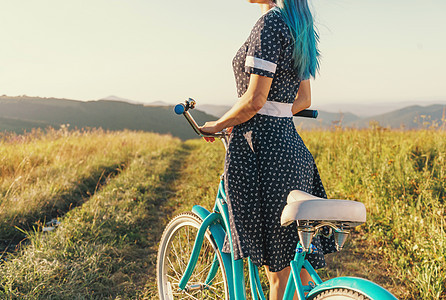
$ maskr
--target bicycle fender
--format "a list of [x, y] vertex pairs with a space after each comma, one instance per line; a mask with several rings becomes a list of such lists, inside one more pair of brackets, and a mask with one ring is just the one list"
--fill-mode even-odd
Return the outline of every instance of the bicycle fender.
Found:
[[[230, 258], [230, 254], [225, 253], [220, 251], [221, 250], [223, 246], [225, 235], [226, 234], [221, 224], [216, 222], [209, 226], [209, 230], [210, 230], [215, 242], [221, 253], [223, 258], [226, 256]], [[198, 205], [196, 205], [192, 208], [192, 212], [196, 214], [198, 216], [203, 220], [208, 216], [211, 214], [208, 210]], [[232, 268], [228, 270], [232, 272]]]
[[[222, 252], [221, 250], [223, 246], [225, 235], [226, 234], [221, 224], [214, 224], [208, 227], [221, 254], [225, 270], [228, 283], [228, 288], [230, 295], [230, 299], [235, 299], [234, 294], [233, 272], [231, 255], [227, 253]], [[192, 209], [193, 214], [194, 213], [203, 220], [212, 213], [207, 210], [207, 209], [199, 205], [195, 205]]]
[[330, 289], [341, 288], [339, 289], [345, 288], [353, 290], [361, 293], [373, 300], [399, 300], [388, 291], [382, 287], [376, 284], [371, 281], [361, 278], [353, 277], [338, 277], [326, 281], [318, 285], [308, 293], [307, 299], [311, 299], [321, 292]]
[[[215, 223], [211, 225], [210, 224], [209, 229], [216, 244], [220, 251], [224, 260], [226, 256], [231, 262], [231, 258], [230, 254], [222, 252], [221, 250], [223, 246], [224, 240], [226, 234], [221, 224], [219, 223]], [[196, 205], [192, 208], [192, 212], [196, 214], [198, 216], [203, 220], [208, 216], [211, 214], [208, 210], [198, 205]], [[232, 263], [229, 264], [231, 264], [231, 268], [225, 270], [232, 272]], [[226, 263], [225, 266], [226, 268]]]
[[192, 209], [193, 214], [194, 213], [203, 220], [207, 217], [210, 213], [207, 209], [199, 205], [194, 205]]

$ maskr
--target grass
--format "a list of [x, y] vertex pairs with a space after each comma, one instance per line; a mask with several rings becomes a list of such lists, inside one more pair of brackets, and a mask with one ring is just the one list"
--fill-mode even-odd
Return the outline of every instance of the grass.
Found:
[[330, 132], [317, 132], [305, 133], [307, 145], [314, 154], [329, 197], [359, 200], [366, 205], [368, 212], [368, 222], [359, 229], [360, 236], [366, 241], [368, 252], [378, 256], [395, 284], [400, 286], [394, 290], [401, 298], [416, 299], [438, 299], [446, 297], [446, 234], [445, 230], [446, 168], [446, 132], [431, 130], [397, 132], [378, 128], [366, 130], [337, 130]]
[[[178, 159], [180, 142], [169, 137], [152, 134], [140, 134], [132, 133], [134, 140], [140, 142], [126, 168], [116, 177], [111, 179], [106, 185], [77, 208], [70, 211], [61, 219], [62, 223], [54, 232], [46, 233], [39, 230], [28, 233], [28, 242], [14, 255], [10, 255], [0, 270], [1, 289], [0, 298], [21, 299], [87, 299], [118, 298], [122, 295], [126, 298], [139, 298], [142, 291], [140, 282], [147, 277], [147, 269], [154, 254], [150, 250], [153, 243], [152, 233], [153, 225], [159, 223], [159, 219], [165, 217], [156, 213], [159, 207], [164, 205], [167, 193], [166, 186], [176, 167], [171, 163]], [[130, 142], [131, 136], [123, 133]]]
[[68, 133], [64, 128], [60, 130], [53, 130], [46, 134], [38, 131], [26, 136], [14, 136], [3, 139], [0, 143], [0, 235], [3, 239], [20, 238], [21, 234], [16, 228], [30, 229], [35, 222], [42, 221], [44, 217], [53, 218], [62, 215], [71, 208], [78, 205], [95, 193], [98, 187], [103, 184], [109, 179], [125, 169], [131, 158], [138, 154], [144, 140], [134, 132], [108, 133], [101, 130], [79, 131]]
[[[0, 299], [156, 299], [155, 268], [158, 241], [168, 220], [177, 213], [189, 210], [195, 204], [201, 204], [209, 209], [213, 207], [217, 186], [223, 167], [224, 151], [222, 146], [197, 140], [181, 142], [168, 136], [130, 132], [108, 133], [99, 131], [70, 133], [56, 131], [51, 134], [36, 134], [26, 137], [17, 136], [3, 139], [1, 157], [10, 164], [1, 169], [1, 206], [10, 210], [0, 217], [1, 224], [13, 224], [19, 219], [11, 199], [26, 199], [30, 189], [36, 189], [35, 195], [47, 193], [50, 186], [54, 185], [52, 197], [35, 197], [36, 209], [22, 215], [23, 222], [17, 224], [40, 224], [54, 214], [60, 215], [62, 224], [52, 232], [42, 232], [40, 227], [24, 226], [27, 232], [27, 242], [22, 244], [17, 252], [9, 254], [0, 269]], [[344, 251], [326, 256], [330, 266], [320, 272], [325, 278], [342, 275], [353, 275], [368, 278], [385, 286], [401, 299], [446, 299], [445, 222], [446, 136], [444, 132], [432, 130], [398, 132], [377, 128], [366, 130], [340, 130], [302, 132], [303, 138], [315, 158], [329, 197], [359, 200], [367, 205], [368, 222], [356, 230]], [[79, 192], [85, 177], [95, 183]], [[69, 204], [57, 210], [59, 203], [73, 203], [71, 209]], [[19, 179], [6, 194], [13, 181], [20, 176], [26, 180]], [[52, 199], [53, 204], [46, 206], [43, 199]], [[114, 171], [102, 173], [109, 167]], [[21, 163], [26, 158], [31, 164]]]

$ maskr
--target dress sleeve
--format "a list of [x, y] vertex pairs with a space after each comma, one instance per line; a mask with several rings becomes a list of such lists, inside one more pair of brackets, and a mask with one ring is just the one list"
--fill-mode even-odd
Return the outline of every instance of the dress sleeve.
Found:
[[245, 64], [245, 72], [273, 78], [276, 71], [277, 66], [280, 54], [282, 50], [281, 39], [281, 33], [279, 27], [278, 16], [273, 12], [262, 17], [256, 24], [251, 32]]

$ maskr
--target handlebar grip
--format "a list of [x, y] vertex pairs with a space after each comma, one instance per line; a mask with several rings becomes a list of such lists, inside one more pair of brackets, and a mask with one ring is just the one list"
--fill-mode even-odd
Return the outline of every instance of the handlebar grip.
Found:
[[178, 115], [180, 115], [184, 113], [186, 109], [185, 105], [180, 103], [180, 104], [175, 105], [174, 110], [174, 112]]
[[305, 109], [293, 115], [299, 117], [313, 118], [317, 118], [318, 116], [318, 111], [316, 110], [309, 110]]

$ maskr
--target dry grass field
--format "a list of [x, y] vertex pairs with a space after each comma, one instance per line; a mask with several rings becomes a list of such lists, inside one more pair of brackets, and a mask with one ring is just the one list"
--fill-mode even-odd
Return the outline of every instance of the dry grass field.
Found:
[[[25, 135], [3, 136], [0, 142], [0, 253], [0, 299], [156, 299], [155, 272], [157, 245], [164, 226], [174, 214], [189, 210], [196, 203], [212, 209], [220, 174], [223, 169], [224, 149], [217, 143], [209, 144], [199, 140], [181, 141], [170, 136], [127, 131], [110, 133], [98, 130], [68, 132], [62, 128], [45, 133], [38, 131]], [[303, 131], [301, 135], [314, 156], [329, 197], [362, 201], [368, 209], [368, 221], [354, 232], [345, 250], [328, 256], [329, 266], [320, 272], [324, 278], [342, 275], [361, 276], [382, 284], [401, 299], [446, 299], [446, 235], [445, 231], [446, 199], [446, 132], [437, 130], [389, 131], [378, 127], [364, 130]], [[46, 223], [55, 218], [61, 223], [57, 227]]]

